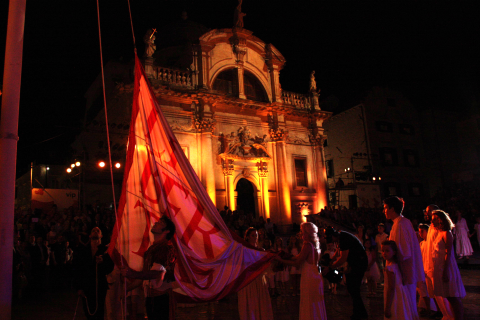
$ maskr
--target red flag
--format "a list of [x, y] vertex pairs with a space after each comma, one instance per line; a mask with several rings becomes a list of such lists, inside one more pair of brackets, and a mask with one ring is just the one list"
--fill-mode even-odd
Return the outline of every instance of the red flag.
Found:
[[132, 115], [123, 185], [118, 211], [118, 217], [109, 248], [109, 252], [119, 266], [121, 258], [133, 269], [141, 270], [143, 263], [143, 254], [153, 241], [153, 236], [150, 232], [151, 225], [163, 215], [168, 216], [176, 226], [175, 240], [178, 256], [175, 272], [175, 277], [180, 286], [187, 295], [198, 301], [205, 301], [219, 299], [242, 288], [264, 271], [273, 255], [246, 247], [234, 240], [185, 155], [161, 111], [137, 55], [135, 61], [135, 79]]

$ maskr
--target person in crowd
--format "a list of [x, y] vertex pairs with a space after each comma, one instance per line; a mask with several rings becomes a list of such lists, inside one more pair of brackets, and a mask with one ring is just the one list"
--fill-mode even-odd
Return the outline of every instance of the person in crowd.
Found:
[[453, 236], [451, 232], [454, 225], [448, 214], [441, 210], [435, 210], [432, 214], [432, 222], [433, 226], [438, 232], [437, 236], [434, 241], [435, 252], [433, 257], [434, 263], [434, 274], [433, 278], [434, 290], [436, 296], [440, 296], [446, 298], [450, 304], [455, 320], [459, 320], [463, 319], [464, 309], [461, 299], [465, 297], [466, 293], [458, 267], [453, 252]]
[[[430, 297], [425, 282], [420, 282], [422, 283], [417, 283], [417, 291], [420, 297], [417, 307], [423, 310], [418, 312], [422, 316], [429, 316], [432, 314], [432, 310], [436, 311], [437, 309], [435, 305], [434, 299]], [[428, 225], [421, 223], [418, 227], [418, 233], [421, 240], [420, 245], [422, 255], [422, 259], [425, 267], [426, 261], [428, 258], [425, 253], [426, 245], [425, 246], [428, 233], [429, 227]]]
[[356, 236], [348, 232], [344, 231], [337, 232], [330, 226], [325, 233], [327, 237], [327, 242], [336, 242], [340, 251], [339, 257], [331, 263], [330, 268], [325, 268], [322, 272], [328, 273], [329, 269], [338, 269], [346, 262], [349, 264], [344, 272], [346, 275], [346, 284], [347, 290], [352, 299], [353, 311], [351, 318], [353, 320], [368, 318], [368, 314], [360, 294], [361, 283], [368, 265], [368, 258], [364, 248]]
[[[240, 318], [242, 320], [250, 320], [273, 319], [273, 312], [269, 293], [267, 280], [264, 274], [262, 274], [238, 292], [238, 307]], [[244, 239], [252, 246], [257, 247], [258, 234], [256, 228], [251, 227], [246, 230]]]
[[380, 280], [380, 272], [378, 266], [376, 262], [376, 247], [372, 245], [372, 239], [366, 239], [364, 244], [368, 259], [368, 265], [365, 274], [367, 281], [368, 288], [368, 292], [367, 297], [375, 297], [376, 295], [377, 282]]
[[[329, 242], [328, 244], [327, 242], [327, 247], [326, 254], [330, 255], [329, 256], [330, 261], [331, 261], [336, 258], [336, 254], [337, 252], [336, 247], [334, 242]], [[329, 288], [333, 294], [337, 294], [337, 283], [330, 282], [331, 281], [327, 280], [329, 283], [328, 284]]]
[[[280, 263], [274, 266], [276, 286], [278, 290], [280, 295], [285, 296], [287, 295], [287, 286], [289, 282], [289, 273], [288, 266]], [[277, 236], [274, 243], [273, 247], [271, 251], [280, 254], [283, 258], [289, 255], [287, 248], [283, 244], [283, 240], [281, 237]]]
[[172, 294], [171, 290], [173, 287], [173, 270], [176, 259], [173, 245], [168, 241], [174, 236], [176, 228], [173, 222], [165, 216], [164, 216], [152, 226], [151, 232], [154, 236], [154, 242], [147, 250], [144, 255], [143, 271], [136, 271], [126, 266], [120, 270], [122, 275], [133, 280], [127, 286], [128, 291], [132, 290], [143, 284], [145, 295], [145, 308], [149, 319], [152, 320], [168, 319], [174, 315], [174, 309], [170, 305], [170, 299]]
[[359, 225], [356, 229], [357, 230], [355, 234], [355, 235], [359, 240], [362, 244], [363, 246], [365, 239], [364, 227], [363, 225]]
[[385, 319], [394, 319], [409, 320], [414, 319], [412, 311], [410, 310], [409, 295], [408, 297], [407, 287], [402, 285], [402, 274], [399, 269], [398, 260], [399, 251], [395, 241], [390, 240], [386, 240], [381, 244], [383, 258], [386, 260], [386, 265], [384, 271], [385, 275], [384, 276], [385, 281], [384, 290], [384, 315]]
[[473, 234], [472, 233], [472, 236], [475, 232], [477, 236], [477, 241], [479, 248], [480, 246], [480, 216], [478, 216], [474, 219], [476, 219], [476, 224], [474, 226], [474, 230], [475, 230]]
[[[439, 232], [435, 227], [431, 226], [428, 231], [426, 240], [423, 246], [424, 253], [422, 255], [426, 257], [424, 261], [424, 266], [426, 283], [427, 289], [429, 296], [434, 298], [437, 308], [437, 312], [431, 315], [431, 317], [443, 317], [447, 319], [453, 319], [453, 315], [448, 300], [442, 297], [435, 294], [433, 281], [434, 275], [434, 266], [435, 264], [433, 258], [435, 251], [435, 243], [434, 241], [437, 237]], [[424, 211], [424, 220], [427, 222], [431, 222], [433, 213], [435, 210], [439, 210], [439, 206], [432, 204], [428, 205]]]
[[105, 299], [108, 288], [108, 283], [106, 277], [112, 271], [114, 266], [113, 262], [106, 251], [107, 247], [102, 242], [102, 231], [98, 228], [93, 228], [90, 234], [90, 244], [75, 253], [73, 262], [74, 266], [75, 284], [78, 294], [82, 298], [83, 308], [87, 319], [104, 319], [104, 309]]
[[274, 235], [274, 224], [271, 220], [270, 218], [267, 218], [265, 225], [266, 234], [271, 241], [274, 241], [275, 236]]
[[303, 234], [303, 238], [304, 242], [300, 254], [291, 258], [291, 260], [282, 259], [278, 255], [275, 259], [286, 265], [295, 266], [301, 266], [300, 301], [300, 308], [299, 319], [306, 320], [310, 319], [321, 320], [327, 319], [324, 301], [323, 283], [323, 279], [322, 275], [319, 271], [318, 263], [320, 258], [320, 245], [318, 237], [318, 228], [311, 222], [301, 223], [301, 230]]
[[[290, 277], [292, 289], [292, 296], [297, 296], [295, 295], [299, 294], [300, 286], [299, 288], [300, 282], [301, 270], [296, 266], [291, 266], [290, 269]], [[295, 235], [294, 235], [289, 238], [288, 251], [292, 256], [294, 256], [298, 255], [301, 251], [301, 244], [300, 242]]]
[[375, 241], [377, 245], [377, 263], [379, 267], [381, 276], [383, 279], [383, 270], [385, 263], [381, 250], [381, 244], [386, 240], [388, 240], [388, 234], [385, 233], [385, 226], [383, 223], [379, 223], [377, 227], [378, 233], [375, 238]]
[[467, 224], [466, 220], [462, 216], [461, 211], [456, 210], [457, 220], [454, 228], [455, 236], [455, 247], [457, 256], [461, 259], [465, 258], [468, 260], [473, 253], [473, 251], [470, 240], [470, 233]]
[[386, 218], [393, 221], [393, 226], [389, 238], [397, 244], [398, 250], [397, 258], [402, 275], [403, 284], [405, 285], [409, 299], [411, 315], [412, 319], [419, 319], [416, 300], [416, 288], [418, 282], [425, 282], [425, 276], [420, 248], [416, 233], [410, 221], [402, 215], [404, 204], [404, 200], [395, 196], [384, 199], [384, 211]]

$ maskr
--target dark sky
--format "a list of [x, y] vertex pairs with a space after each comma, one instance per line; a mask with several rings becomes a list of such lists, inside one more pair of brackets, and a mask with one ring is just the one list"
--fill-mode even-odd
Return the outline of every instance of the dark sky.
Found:
[[[386, 86], [402, 91], [419, 109], [438, 108], [475, 112], [478, 108], [480, 59], [480, 6], [477, 1], [446, 2], [394, 1], [306, 1], [243, 0], [244, 26], [266, 43], [272, 43], [288, 60], [281, 74], [282, 89], [303, 93], [307, 92], [310, 71], [316, 70], [317, 86], [322, 90], [321, 99], [339, 98], [340, 110], [357, 104], [363, 93], [374, 85]], [[27, 0], [21, 96], [17, 172], [25, 173], [31, 161], [48, 164], [66, 164], [69, 144], [78, 130], [84, 111], [84, 94], [100, 71], [96, 5], [95, 0]], [[237, 0], [131, 0], [133, 20], [139, 52], [143, 52], [142, 37], [147, 29], [153, 27], [160, 29], [180, 19], [181, 10], [186, 10], [190, 19], [211, 28], [231, 28]], [[104, 60], [123, 58], [129, 61], [133, 56], [133, 46], [127, 4], [127, 0], [101, 0], [100, 7]], [[8, 7], [8, 2], [0, 1], [0, 59], [4, 61], [4, 53]]]

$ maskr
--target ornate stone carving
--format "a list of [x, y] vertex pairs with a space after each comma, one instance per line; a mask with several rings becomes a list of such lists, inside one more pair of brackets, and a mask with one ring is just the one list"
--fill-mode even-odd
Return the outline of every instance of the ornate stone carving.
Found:
[[315, 72], [314, 69], [311, 73], [310, 78], [310, 91], [312, 92], [316, 92], [317, 89], [315, 77]]
[[283, 129], [279, 127], [278, 121], [278, 117], [275, 115], [269, 114], [268, 117], [267, 121], [269, 125], [270, 129], [269, 128], [270, 139], [273, 141], [285, 141], [287, 134], [288, 136], [288, 132]]
[[241, 11], [242, 9], [241, 10], [242, 1], [244, 0], [238, 0], [238, 4], [235, 10], [234, 15], [234, 29], [240, 28], [238, 29], [243, 29], [244, 25], [243, 20], [243, 18], [246, 14]]
[[266, 178], [268, 175], [268, 164], [266, 162], [262, 162], [262, 161], [258, 163], [257, 162], [258, 172], [259, 177]]
[[266, 142], [267, 134], [261, 137], [257, 134], [252, 138], [251, 133], [247, 126], [242, 126], [237, 131], [237, 133], [233, 132], [229, 134], [220, 133], [218, 140], [219, 140], [219, 154], [223, 154], [225, 156], [237, 158], [270, 158], [270, 157], [266, 149]]
[[231, 159], [222, 159], [222, 169], [224, 176], [233, 175], [234, 169], [234, 164], [233, 166], [234, 161]]
[[243, 176], [246, 178], [248, 178], [251, 174], [251, 173], [250, 169], [246, 168], [245, 167], [242, 171]]
[[277, 129], [270, 129], [269, 131], [270, 137], [272, 141], [285, 141], [286, 138], [288, 134], [288, 132], [283, 129], [279, 128], [275, 128]]
[[216, 122], [214, 119], [208, 118], [198, 119], [200, 118], [194, 118], [194, 124], [197, 131], [204, 132], [211, 132], [213, 133], [215, 129]]
[[156, 49], [155, 41], [155, 37], [156, 29], [149, 29], [146, 33], [143, 39], [145, 44], [145, 48], [144, 57], [147, 58], [151, 58], [154, 53]]
[[190, 132], [194, 132], [196, 128], [195, 127], [191, 121], [185, 121], [173, 120], [168, 122], [171, 128], [173, 131]]

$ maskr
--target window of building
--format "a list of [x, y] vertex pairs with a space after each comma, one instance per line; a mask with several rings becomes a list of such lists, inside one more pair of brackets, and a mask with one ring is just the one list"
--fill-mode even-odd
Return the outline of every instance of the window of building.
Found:
[[326, 160], [326, 168], [327, 178], [334, 178], [334, 172], [333, 159], [329, 160]]
[[295, 175], [296, 187], [307, 187], [306, 166], [306, 158], [294, 158], [295, 171]]
[[393, 132], [393, 127], [392, 123], [388, 122], [380, 121], [376, 121], [376, 125], [377, 131], [384, 132]]
[[410, 135], [414, 135], [415, 133], [415, 128], [411, 125], [400, 124], [399, 127], [399, 132], [402, 134]]
[[423, 185], [420, 183], [409, 183], [408, 185], [409, 195], [413, 197], [419, 197], [423, 196]]
[[[227, 69], [229, 70], [222, 71], [215, 79], [213, 83], [212, 89], [220, 93], [230, 96], [238, 96], [238, 77], [236, 69]], [[268, 102], [268, 96], [262, 84], [253, 74], [246, 70], [244, 70], [244, 93], [247, 99], [264, 102]]]
[[402, 196], [401, 187], [399, 183], [392, 182], [384, 184], [384, 191], [385, 197], [394, 196]]
[[404, 150], [404, 162], [405, 166], [412, 167], [418, 167], [419, 165], [419, 161], [418, 152], [414, 150]]
[[398, 159], [397, 150], [393, 148], [389, 148], [385, 147], [386, 148], [379, 148], [380, 154], [380, 158], [382, 166], [397, 166], [398, 164]]
[[235, 69], [227, 69], [229, 70], [222, 71], [215, 79], [213, 83], [212, 89], [226, 95], [234, 96], [238, 94], [237, 83], [238, 83], [236, 71]]

